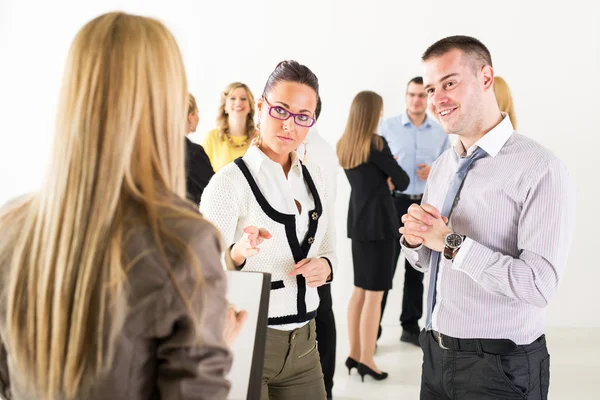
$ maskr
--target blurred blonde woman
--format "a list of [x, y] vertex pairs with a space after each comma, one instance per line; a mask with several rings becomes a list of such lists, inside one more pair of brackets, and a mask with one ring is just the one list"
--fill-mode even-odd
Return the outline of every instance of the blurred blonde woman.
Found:
[[514, 131], [517, 129], [517, 122], [514, 107], [512, 95], [508, 85], [504, 79], [499, 76], [494, 76], [494, 88], [495, 94], [498, 104], [500, 111], [507, 113], [512, 123]]
[[364, 91], [357, 94], [352, 103], [345, 130], [336, 146], [337, 156], [351, 186], [351, 191], [348, 215], [348, 236], [351, 240], [354, 275], [354, 289], [348, 307], [348, 333], [350, 345], [350, 354], [345, 363], [350, 373], [355, 367], [363, 380], [366, 374], [376, 380], [386, 379], [388, 374], [379, 370], [374, 361], [374, 355], [382, 301], [384, 291], [392, 289], [392, 283], [395, 252], [398, 245], [400, 221], [388, 185], [388, 177], [396, 189], [403, 191], [408, 187], [409, 178], [405, 171], [397, 164], [385, 139], [377, 134], [378, 127], [383, 111], [383, 99], [376, 92]]
[[239, 82], [235, 82], [228, 85], [221, 94], [217, 120], [217, 127], [205, 135], [201, 141], [202, 145], [210, 158], [211, 164], [215, 172], [239, 157], [244, 155], [255, 133], [254, 117], [255, 113], [255, 103], [253, 95], [247, 85]]
[[224, 379], [232, 361], [223, 335], [226, 311], [224, 272], [220, 260], [222, 245], [216, 230], [198, 214], [194, 205], [185, 201], [184, 146], [188, 100], [187, 85], [181, 56], [173, 36], [158, 20], [119, 13], [109, 13], [93, 19], [80, 30], [70, 48], [63, 81], [51, 164], [41, 190], [6, 205], [0, 214], [0, 371], [0, 394], [11, 399], [226, 399], [230, 384]]

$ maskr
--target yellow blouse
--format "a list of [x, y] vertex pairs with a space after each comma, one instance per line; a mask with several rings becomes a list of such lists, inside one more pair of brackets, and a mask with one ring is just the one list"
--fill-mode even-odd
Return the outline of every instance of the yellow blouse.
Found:
[[231, 139], [236, 146], [240, 146], [245, 141], [249, 142], [246, 146], [240, 147], [235, 147], [231, 144], [229, 142], [225, 136], [224, 140], [218, 138], [218, 130], [214, 129], [209, 132], [201, 139], [201, 143], [209, 158], [212, 166], [215, 172], [217, 171], [237, 158], [243, 156], [248, 148], [250, 141], [246, 136], [232, 136]]

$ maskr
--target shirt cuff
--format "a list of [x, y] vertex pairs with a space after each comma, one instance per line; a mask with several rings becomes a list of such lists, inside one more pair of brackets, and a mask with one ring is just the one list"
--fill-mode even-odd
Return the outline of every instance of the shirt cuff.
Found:
[[408, 244], [405, 240], [403, 234], [400, 239], [400, 243], [402, 247], [409, 251], [416, 251], [414, 252], [421, 250], [423, 246], [423, 244], [420, 244], [420, 245], [416, 247], [412, 247], [408, 245]]
[[333, 273], [334, 275], [333, 268], [331, 261], [326, 257], [319, 257], [321, 258], [325, 260], [326, 260], [330, 267], [331, 272], [330, 277], [325, 283], [329, 283], [332, 282], [333, 278]]
[[493, 251], [467, 237], [459, 250], [451, 266], [452, 269], [464, 272], [477, 282], [480, 278], [487, 265], [487, 261], [493, 255]]
[[409, 247], [405, 240], [403, 235], [400, 239], [400, 244], [404, 252], [406, 257], [409, 257], [416, 263], [419, 259], [418, 251], [422, 249], [423, 248], [423, 244], [422, 244], [417, 247]]

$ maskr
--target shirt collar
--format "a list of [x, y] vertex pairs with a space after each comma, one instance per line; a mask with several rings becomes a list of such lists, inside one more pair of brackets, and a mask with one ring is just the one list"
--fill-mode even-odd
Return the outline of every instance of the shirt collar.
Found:
[[[509, 117], [506, 113], [502, 113], [503, 118], [501, 122], [481, 138], [467, 150], [467, 155], [470, 156], [477, 147], [481, 147], [486, 153], [493, 157], [495, 157], [506, 143], [513, 133], [513, 127]], [[460, 140], [457, 140], [454, 150], [458, 156], [464, 154], [464, 149]]]
[[[405, 126], [412, 125], [412, 123], [408, 115], [408, 111], [406, 111], [400, 115], [400, 120], [402, 125]], [[424, 127], [430, 128], [431, 127], [431, 123], [429, 115], [426, 114], [425, 120], [421, 126], [426, 126]]]
[[[252, 173], [255, 175], [262, 173], [269, 173], [265, 171], [281, 170], [282, 169], [281, 165], [270, 159], [257, 145], [250, 145], [243, 158], [244, 161]], [[302, 176], [302, 165], [295, 150], [290, 153], [292, 162], [292, 166], [291, 170], [301, 176]]]

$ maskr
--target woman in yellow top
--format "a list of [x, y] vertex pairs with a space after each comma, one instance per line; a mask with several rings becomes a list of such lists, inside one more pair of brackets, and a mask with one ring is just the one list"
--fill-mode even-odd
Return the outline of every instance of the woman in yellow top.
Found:
[[209, 158], [215, 172], [235, 159], [244, 155], [255, 132], [254, 120], [255, 108], [254, 100], [251, 90], [244, 84], [237, 81], [228, 85], [222, 93], [217, 120], [217, 128], [207, 133], [201, 143]]

